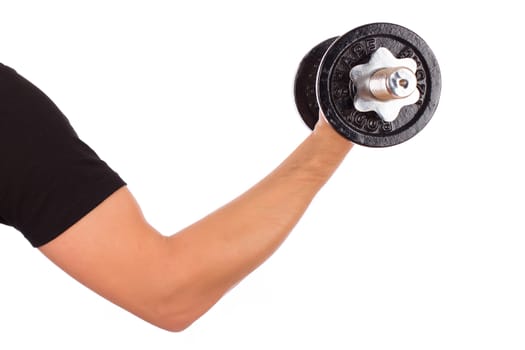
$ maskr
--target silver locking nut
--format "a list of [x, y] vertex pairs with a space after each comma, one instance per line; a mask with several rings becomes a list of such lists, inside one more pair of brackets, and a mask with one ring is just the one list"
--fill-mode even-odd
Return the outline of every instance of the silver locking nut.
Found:
[[357, 110], [362, 112], [373, 111], [377, 113], [385, 122], [392, 122], [397, 118], [402, 107], [416, 103], [419, 100], [420, 94], [417, 88], [417, 79], [415, 74], [417, 67], [417, 63], [412, 58], [406, 58], [398, 59], [386, 48], [380, 47], [372, 54], [368, 63], [354, 66], [350, 72], [350, 77], [355, 86], [357, 91], [354, 100], [354, 105]]

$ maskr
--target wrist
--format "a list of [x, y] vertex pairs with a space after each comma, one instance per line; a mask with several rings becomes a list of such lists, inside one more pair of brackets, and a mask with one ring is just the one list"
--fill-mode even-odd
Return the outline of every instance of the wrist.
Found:
[[[320, 119], [312, 133], [312, 137], [316, 139], [321, 147], [328, 152], [337, 154], [341, 154], [346, 155], [350, 150], [354, 146], [352, 142], [345, 138], [340, 134], [324, 119]], [[324, 118], [321, 114], [319, 118]]]
[[324, 184], [341, 163], [354, 144], [341, 136], [327, 123], [325, 125], [317, 125], [315, 129], [291, 156], [289, 160], [294, 160], [287, 164], [292, 166], [292, 168], [301, 169], [300, 176], [310, 183], [315, 183]]

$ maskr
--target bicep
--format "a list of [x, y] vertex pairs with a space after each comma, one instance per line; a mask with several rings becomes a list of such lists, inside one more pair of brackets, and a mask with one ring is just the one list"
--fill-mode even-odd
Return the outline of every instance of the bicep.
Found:
[[62, 269], [78, 281], [107, 299], [146, 320], [155, 323], [155, 303], [162, 298], [163, 276], [170, 267], [165, 264], [167, 251], [166, 238], [149, 225], [143, 216], [139, 206], [126, 186], [122, 187], [54, 240], [39, 248], [41, 252]]

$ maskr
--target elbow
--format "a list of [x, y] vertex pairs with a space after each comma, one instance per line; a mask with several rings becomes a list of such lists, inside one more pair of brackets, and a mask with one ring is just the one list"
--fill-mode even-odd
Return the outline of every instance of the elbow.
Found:
[[199, 317], [192, 317], [183, 313], [175, 311], [173, 312], [168, 312], [164, 311], [162, 312], [158, 312], [156, 316], [152, 319], [151, 323], [160, 328], [169, 332], [177, 333], [181, 332], [185, 330], [193, 324]]
[[[180, 251], [173, 251], [169, 249], [165, 259], [161, 259], [162, 265], [153, 270], [160, 273], [148, 283], [150, 292], [141, 305], [148, 305], [144, 311], [148, 314], [151, 323], [164, 330], [178, 333], [187, 329], [204, 314], [221, 298], [224, 293], [222, 286], [224, 284], [206, 280], [211, 278], [205, 276], [208, 272], [203, 273], [196, 268], [188, 268], [184, 266], [191, 266], [192, 260], [184, 260]], [[171, 276], [167, 281], [164, 276]], [[173, 259], [174, 255], [178, 260]]]
[[191, 297], [189, 301], [184, 298], [177, 298], [157, 304], [152, 323], [158, 327], [167, 331], [176, 333], [184, 331], [189, 327], [211, 308], [218, 300], [218, 297], [210, 300], [196, 300]]
[[148, 313], [150, 317], [146, 318], [149, 322], [162, 329], [167, 331], [176, 333], [184, 331], [194, 323], [198, 319], [202, 316], [208, 308], [203, 307], [197, 304], [198, 303], [186, 302], [177, 298], [173, 300], [157, 302], [154, 307], [150, 309]]
[[187, 329], [194, 321], [195, 320], [160, 320], [154, 324], [160, 328], [169, 332], [176, 333], [182, 332], [183, 331]]

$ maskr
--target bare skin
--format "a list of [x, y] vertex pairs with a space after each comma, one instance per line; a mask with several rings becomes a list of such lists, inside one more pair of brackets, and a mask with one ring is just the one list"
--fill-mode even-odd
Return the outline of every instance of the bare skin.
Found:
[[321, 118], [315, 129], [296, 150], [271, 173], [261, 181], [239, 197], [199, 221], [171, 236], [162, 235], [146, 222], [139, 206], [127, 187], [122, 188], [109, 197], [96, 208], [57, 238], [40, 248], [41, 252], [66, 272], [83, 284], [107, 299], [154, 325], [170, 331], [181, 331], [189, 326], [209, 309], [229, 290], [267, 259], [283, 242], [305, 211], [313, 198], [334, 172], [352, 147], [351, 143], [339, 135], [325, 120]]

